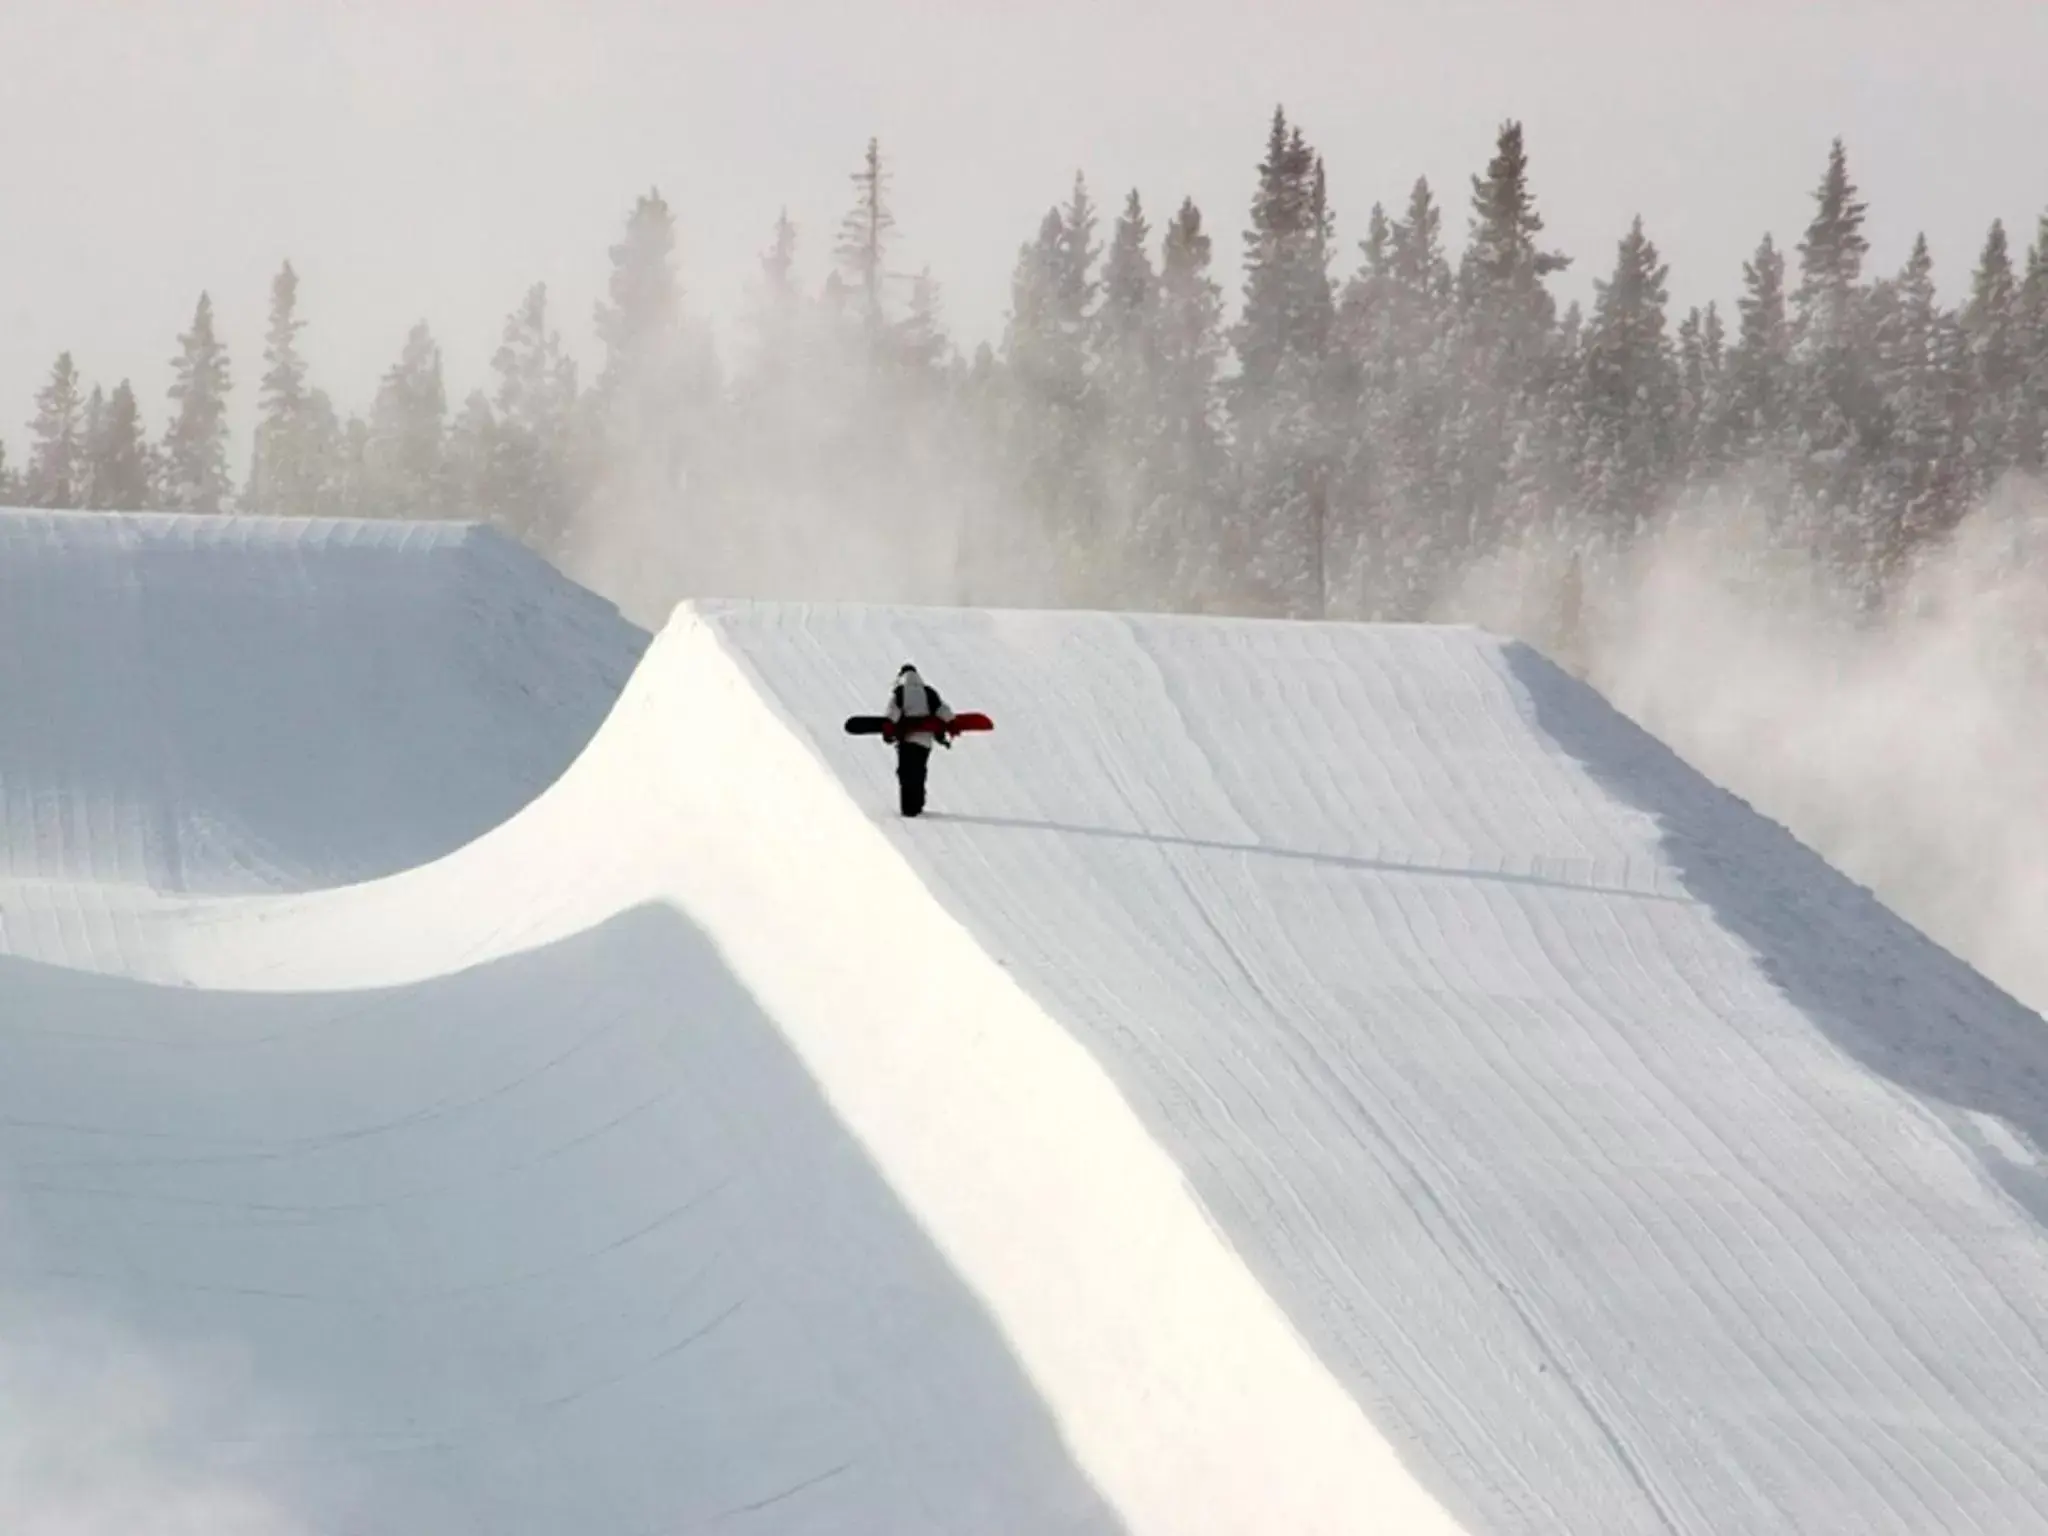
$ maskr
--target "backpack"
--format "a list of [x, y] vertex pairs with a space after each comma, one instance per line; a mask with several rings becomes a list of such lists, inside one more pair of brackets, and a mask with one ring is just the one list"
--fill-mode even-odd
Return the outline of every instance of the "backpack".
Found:
[[[939, 690], [927, 681], [922, 684], [927, 697], [927, 711], [925, 715], [917, 718], [935, 723], [939, 718], [939, 713], [945, 706]], [[892, 688], [892, 703], [900, 714], [904, 709], [904, 688], [900, 681]], [[905, 734], [914, 734], [915, 728]]]

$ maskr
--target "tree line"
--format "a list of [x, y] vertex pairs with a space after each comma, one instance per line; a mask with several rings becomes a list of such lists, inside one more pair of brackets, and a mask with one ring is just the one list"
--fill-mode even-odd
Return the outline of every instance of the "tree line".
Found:
[[985, 603], [1069, 603], [1339, 617], [1422, 618], [1476, 557], [1533, 538], [1582, 554], [1625, 548], [1674, 504], [1708, 490], [1753, 507], [1769, 549], [1878, 604], [1923, 552], [2007, 475], [2039, 475], [2048, 456], [2048, 215], [2022, 254], [1999, 222], [1985, 236], [1962, 304], [1942, 304], [1924, 236], [1896, 274], [1867, 272], [1866, 209], [1840, 140], [1832, 145], [1797, 240], [1762, 235], [1731, 303], [1671, 313], [1667, 266], [1640, 218], [1621, 234], [1589, 307], [1559, 306], [1549, 283], [1571, 260], [1546, 245], [1522, 126], [1504, 123], [1466, 198], [1463, 243], [1453, 250], [1439, 194], [1423, 179], [1392, 210], [1375, 204], [1348, 250], [1339, 241], [1322, 156], [1278, 109], [1252, 179], [1232, 315], [1205, 213], [1183, 197], [1159, 226], [1137, 190], [1107, 212], [1082, 174], [1017, 249], [1002, 335], [965, 355], [949, 337], [936, 278], [900, 264], [888, 163], [869, 143], [820, 282], [803, 278], [800, 234], [785, 214], [771, 227], [742, 329], [724, 357], [687, 301], [673, 212], [657, 190], [638, 198], [609, 254], [608, 292], [592, 316], [603, 367], [582, 381], [541, 283], [507, 317], [487, 382], [452, 406], [431, 329], [416, 324], [365, 412], [344, 416], [307, 375], [296, 272], [288, 261], [272, 282], [251, 461], [239, 476], [228, 462], [226, 407], [234, 376], [206, 294], [179, 340], [164, 430], [152, 439], [131, 386], [88, 389], [66, 353], [39, 394], [22, 465], [0, 467], [6, 500], [41, 507], [487, 520], [565, 564], [603, 547], [611, 580], [650, 606], [697, 592], [774, 592]]

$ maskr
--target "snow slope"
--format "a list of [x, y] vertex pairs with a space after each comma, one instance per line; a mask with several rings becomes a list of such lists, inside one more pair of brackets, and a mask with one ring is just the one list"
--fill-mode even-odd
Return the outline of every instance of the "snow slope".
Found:
[[0, 511], [0, 880], [84, 878], [96, 883], [209, 892], [305, 888], [385, 874], [437, 857], [500, 823], [558, 775], [592, 735], [647, 642], [612, 609], [497, 534], [467, 525]]
[[[75, 906], [69, 923], [0, 924], [0, 1318], [50, 1319], [187, 1408], [106, 1454], [138, 1488], [174, 1462], [196, 1499], [239, 1500], [282, 1528], [324, 1531], [2023, 1532], [2048, 1520], [2047, 1039], [2039, 1023], [1530, 653], [1471, 631], [710, 603], [677, 613], [571, 770], [495, 832], [388, 878], [324, 890]], [[837, 734], [905, 659], [999, 726], [936, 762], [931, 819], [895, 821], [885, 748]], [[9, 1422], [36, 1420], [0, 1375], [0, 1468]], [[26, 1377], [83, 1392], [73, 1357]]]

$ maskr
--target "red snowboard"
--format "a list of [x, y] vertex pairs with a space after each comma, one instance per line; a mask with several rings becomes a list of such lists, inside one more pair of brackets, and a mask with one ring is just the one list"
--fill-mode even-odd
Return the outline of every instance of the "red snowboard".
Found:
[[886, 741], [893, 741], [899, 733], [912, 734], [922, 731], [937, 734], [991, 731], [994, 724], [988, 715], [977, 712], [958, 712], [949, 723], [933, 717], [915, 717], [894, 723], [884, 716], [853, 716], [846, 719], [843, 728], [848, 735], [879, 735]]

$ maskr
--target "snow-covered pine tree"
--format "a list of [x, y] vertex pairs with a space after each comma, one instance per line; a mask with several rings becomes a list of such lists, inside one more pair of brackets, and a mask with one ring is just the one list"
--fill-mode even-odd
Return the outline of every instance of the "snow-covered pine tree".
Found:
[[88, 509], [99, 509], [99, 493], [95, 480], [95, 473], [99, 460], [99, 446], [104, 436], [107, 406], [105, 391], [96, 383], [86, 398], [81, 414], [77, 506]]
[[1876, 384], [1881, 397], [1885, 430], [1872, 461], [1865, 524], [1872, 545], [1860, 558], [1874, 589], [1895, 577], [1917, 550], [1952, 526], [1968, 506], [1971, 469], [1966, 448], [1968, 381], [1961, 327], [1938, 302], [1929, 247], [1924, 234], [1918, 237], [1900, 274], [1873, 297]]
[[370, 425], [361, 415], [351, 414], [344, 423], [323, 394], [314, 393], [328, 419], [326, 462], [330, 471], [323, 493], [324, 515], [357, 518], [374, 518], [384, 514], [370, 468]]
[[800, 334], [805, 308], [796, 273], [798, 230], [785, 209], [778, 214], [769, 245], [759, 258], [759, 275], [747, 318], [749, 342], [735, 383], [743, 394], [775, 393], [786, 386], [799, 366]]
[[1156, 356], [1159, 279], [1150, 255], [1150, 229], [1138, 190], [1131, 190], [1116, 221], [1102, 269], [1101, 300], [1093, 321], [1094, 385], [1100, 416], [1100, 486], [1103, 522], [1096, 536], [1095, 590], [1082, 596], [1087, 601], [1156, 606], [1162, 593], [1150, 580], [1156, 573], [1134, 543], [1159, 483]]
[[[1595, 283], [1595, 305], [1582, 347], [1578, 410], [1583, 446], [1580, 479], [1584, 504], [1601, 533], [1625, 543], [1645, 523], [1678, 480], [1681, 379], [1667, 330], [1668, 271], [1638, 216], [1620, 243], [1611, 277]], [[1693, 323], [1692, 350], [1703, 374], [1703, 346], [1697, 320]]]
[[298, 335], [306, 323], [298, 315], [298, 279], [292, 264], [287, 260], [272, 281], [264, 355], [265, 369], [260, 384], [259, 411], [244, 502], [245, 509], [260, 514], [306, 516], [318, 512], [332, 467], [321, 461], [321, 435], [311, 405], [306, 365], [299, 351]]
[[1101, 302], [1095, 316], [1093, 331], [1098, 381], [1104, 395], [1106, 422], [1135, 442], [1143, 439], [1153, 391], [1154, 311], [1158, 301], [1158, 279], [1149, 250], [1150, 229], [1138, 190], [1132, 189], [1116, 222], [1101, 274]]
[[1225, 350], [1222, 291], [1211, 275], [1212, 243], [1193, 198], [1184, 198], [1163, 236], [1153, 339], [1155, 439], [1151, 497], [1133, 542], [1144, 585], [1170, 607], [1198, 607], [1217, 589], [1223, 570], [1220, 518], [1228, 469], [1220, 426], [1218, 373]]
[[1541, 443], [1551, 390], [1565, 375], [1565, 361], [1558, 343], [1555, 302], [1544, 281], [1569, 267], [1570, 257], [1543, 248], [1538, 239], [1544, 227], [1529, 181], [1529, 163], [1521, 123], [1510, 120], [1499, 128], [1494, 155], [1484, 174], [1472, 178], [1472, 214], [1468, 244], [1457, 273], [1460, 310], [1459, 387], [1462, 398], [1456, 430], [1456, 496], [1454, 546], [1460, 556], [1484, 549], [1508, 533], [1507, 505], [1541, 495], [1541, 484], [1555, 469]]
[[368, 489], [361, 479], [361, 452], [346, 466], [343, 462], [344, 451], [349, 451], [348, 433], [328, 393], [316, 386], [308, 391], [301, 426], [302, 440], [308, 485], [305, 490], [313, 515], [325, 517], [374, 515], [375, 509], [364, 504]]
[[1334, 473], [1328, 499], [1325, 555], [1330, 615], [1351, 617], [1382, 613], [1386, 607], [1386, 576], [1398, 567], [1403, 532], [1383, 490], [1399, 367], [1391, 337], [1400, 322], [1401, 298], [1395, 280], [1394, 224], [1381, 203], [1369, 208], [1366, 236], [1359, 242], [1360, 266], [1343, 284], [1337, 301], [1331, 391], [1324, 403], [1336, 443]]
[[1681, 483], [1695, 488], [1715, 484], [1726, 473], [1729, 461], [1725, 417], [1728, 353], [1726, 334], [1717, 303], [1710, 302], [1704, 309], [1690, 309], [1678, 332], [1680, 392], [1676, 472]]
[[1098, 401], [1091, 378], [1090, 333], [1096, 284], [1093, 204], [1079, 175], [1070, 200], [1047, 211], [1035, 240], [1021, 248], [1011, 284], [1011, 304], [1003, 341], [1005, 400], [1002, 457], [1014, 493], [1034, 517], [1055, 566], [1048, 576], [1060, 593], [1073, 589], [1093, 554]]
[[911, 278], [904, 313], [891, 323], [886, 356], [896, 392], [896, 404], [908, 417], [904, 425], [914, 434], [926, 423], [921, 419], [925, 407], [937, 405], [951, 377], [951, 363], [956, 359], [945, 322], [943, 288], [929, 266], [924, 266]]
[[2028, 253], [2026, 269], [2019, 293], [2019, 342], [2021, 353], [2020, 419], [2016, 427], [2015, 460], [2018, 467], [2038, 477], [2048, 466], [2048, 214], [2043, 215]]
[[560, 551], [576, 501], [573, 461], [578, 401], [576, 367], [549, 321], [546, 284], [536, 283], [507, 321], [491, 366], [497, 381], [493, 405], [495, 416], [487, 500], [493, 522], [540, 553], [552, 556]]
[[98, 428], [88, 439], [89, 465], [86, 476], [91, 489], [90, 507], [100, 510], [132, 511], [147, 508], [151, 501], [152, 458], [132, 386], [125, 378], [115, 387], [99, 417]]
[[31, 446], [24, 478], [24, 496], [30, 506], [66, 510], [83, 506], [86, 472], [81, 383], [70, 352], [59, 354], [46, 384], [36, 395], [36, 413], [30, 425]]
[[227, 400], [233, 382], [227, 349], [216, 335], [210, 294], [201, 293], [190, 330], [180, 336], [180, 351], [173, 361], [174, 380], [167, 394], [177, 408], [165, 434], [162, 461], [162, 501], [169, 510], [217, 515], [228, 507], [232, 493], [227, 468]]
[[1337, 410], [1332, 409], [1336, 304], [1329, 267], [1334, 226], [1322, 161], [1280, 108], [1275, 108], [1245, 236], [1244, 304], [1233, 338], [1239, 367], [1228, 394], [1237, 470], [1237, 524], [1231, 563], [1243, 576], [1237, 600], [1254, 610], [1299, 617], [1319, 617], [1328, 610], [1329, 499], [1337, 472]]
[[1800, 244], [1800, 280], [1792, 295], [1793, 421], [1796, 434], [1794, 536], [1836, 579], [1856, 584], [1868, 574], [1854, 568], [1862, 554], [1876, 547], [1861, 506], [1868, 443], [1880, 428], [1861, 273], [1869, 245], [1862, 231], [1867, 211], [1848, 172], [1844, 144], [1836, 138], [1814, 199], [1816, 211]]
[[1786, 451], [1792, 427], [1793, 391], [1791, 340], [1785, 285], [1785, 258], [1767, 233], [1743, 269], [1744, 290], [1738, 301], [1738, 332], [1728, 356], [1721, 422], [1731, 463], [1742, 465], [1771, 460]]
[[1404, 213], [1389, 229], [1389, 315], [1378, 331], [1380, 353], [1371, 372], [1382, 395], [1372, 442], [1374, 486], [1386, 543], [1370, 575], [1369, 611], [1390, 618], [1422, 618], [1462, 549], [1454, 518], [1457, 494], [1453, 428], [1462, 392], [1458, 364], [1459, 333], [1453, 274], [1442, 243], [1442, 213], [1426, 178], [1413, 184]]
[[480, 388], [470, 392], [450, 423], [446, 436], [443, 461], [448, 516], [467, 521], [489, 521], [492, 470], [495, 447], [496, 424], [489, 398]]
[[725, 517], [744, 537], [773, 536], [768, 523], [804, 506], [818, 476], [824, 443], [835, 431], [831, 408], [851, 409], [851, 387], [838, 373], [844, 361], [825, 341], [825, 319], [804, 295], [797, 273], [798, 231], [785, 209], [778, 214], [767, 248], [761, 252], [744, 319], [743, 343], [737, 355], [726, 429], [728, 460], [738, 471], [722, 498]]
[[[571, 410], [558, 445], [547, 449], [557, 487], [546, 495], [562, 504], [562, 527], [547, 535], [549, 551], [575, 566], [591, 551], [632, 546], [636, 558], [610, 575], [629, 605], [658, 611], [691, 587], [687, 552], [716, 530], [702, 522], [715, 511], [706, 497], [690, 493], [711, 482], [719, 455], [720, 380], [711, 340], [687, 317], [677, 260], [674, 216], [657, 189], [637, 199], [622, 240], [612, 246], [607, 298], [597, 309], [598, 332], [606, 354], [586, 415]], [[514, 423], [500, 406], [501, 447]], [[572, 533], [568, 521], [581, 521], [588, 526]]]
[[856, 306], [858, 317], [872, 339], [879, 341], [887, 329], [888, 315], [889, 248], [895, 224], [888, 193], [890, 176], [876, 138], [869, 138], [860, 169], [850, 175], [856, 190], [855, 206], [843, 218], [833, 256], [845, 290]]
[[366, 475], [380, 516], [406, 519], [433, 519], [449, 514], [451, 499], [444, 460], [447, 409], [441, 352], [424, 320], [411, 327], [398, 361], [384, 374], [369, 417], [365, 454]]
[[1961, 318], [1971, 397], [1971, 477], [1980, 495], [2020, 461], [2020, 442], [2024, 434], [2026, 364], [2019, 282], [2016, 276], [2003, 221], [1994, 221], [1985, 241]]
[[837, 375], [843, 360], [826, 342], [827, 318], [805, 295], [797, 271], [799, 231], [784, 209], [775, 220], [768, 246], [761, 253], [743, 321], [742, 344], [736, 356], [727, 429], [729, 460], [739, 471], [725, 498], [728, 518], [749, 529], [779, 509], [799, 505], [816, 478], [823, 443], [836, 429], [824, 402], [850, 410], [851, 386]]
[[1695, 467], [1694, 447], [1711, 397], [1711, 387], [1706, 356], [1704, 312], [1697, 305], [1688, 310], [1675, 331], [1675, 356], [1678, 386], [1676, 409], [1677, 476], [1682, 483], [1692, 483]]
[[636, 200], [623, 239], [611, 247], [607, 300], [597, 307], [597, 331], [606, 356], [597, 383], [597, 406], [606, 428], [606, 450], [614, 470], [626, 454], [650, 467], [660, 483], [672, 484], [681, 472], [681, 452], [692, 387], [703, 360], [693, 356], [693, 343], [685, 327], [673, 213], [656, 188]]

